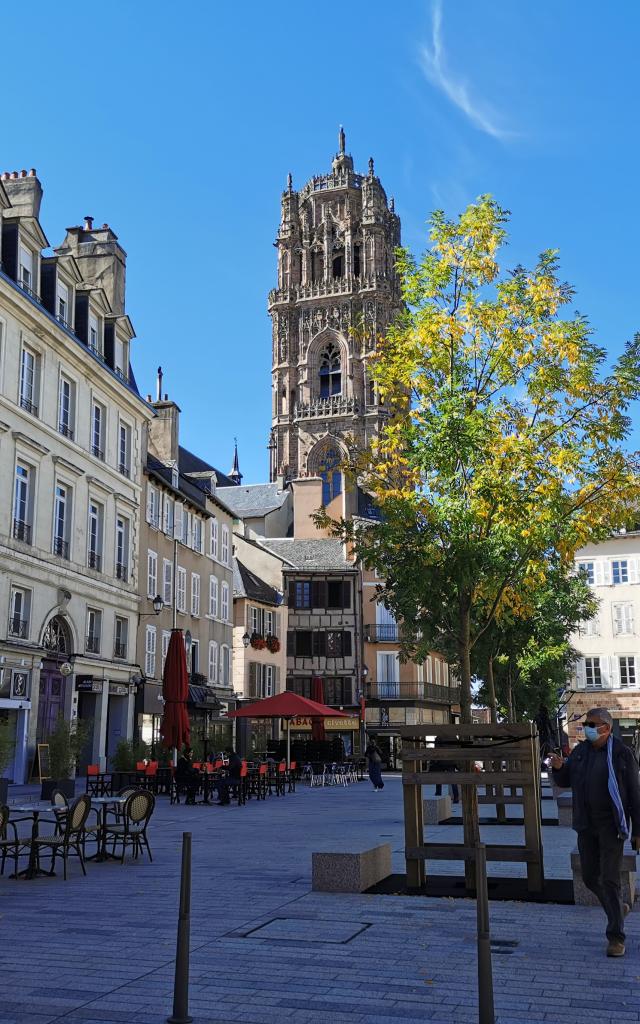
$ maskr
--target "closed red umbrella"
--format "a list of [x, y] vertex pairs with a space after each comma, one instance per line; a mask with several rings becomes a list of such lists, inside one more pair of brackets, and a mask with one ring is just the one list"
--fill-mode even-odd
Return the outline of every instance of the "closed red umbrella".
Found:
[[[313, 675], [311, 681], [311, 699], [317, 703], [324, 704], [324, 688], [322, 676]], [[324, 741], [326, 737], [324, 723], [321, 717], [312, 717], [311, 737], [313, 741], [320, 742]]]
[[165, 747], [179, 749], [190, 741], [190, 724], [187, 709], [187, 703], [189, 695], [189, 684], [184, 643], [182, 629], [172, 629], [163, 674], [163, 690], [164, 708], [161, 728], [162, 742]]

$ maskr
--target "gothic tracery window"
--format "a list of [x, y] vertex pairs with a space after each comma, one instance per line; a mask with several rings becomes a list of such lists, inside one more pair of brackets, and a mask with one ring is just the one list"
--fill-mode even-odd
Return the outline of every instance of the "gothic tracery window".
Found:
[[45, 629], [43, 637], [43, 645], [46, 650], [60, 654], [71, 654], [71, 642], [68, 627], [61, 617], [55, 616], [50, 620]]
[[322, 502], [325, 506], [329, 504], [331, 500], [341, 493], [342, 487], [342, 475], [339, 469], [340, 461], [340, 453], [336, 447], [331, 446], [325, 449], [321, 456], [318, 465], [318, 473], [322, 480]]
[[320, 368], [319, 372], [320, 380], [320, 398], [327, 398], [331, 396], [340, 394], [342, 390], [341, 360], [339, 348], [334, 342], [329, 342], [322, 351], [320, 355]]

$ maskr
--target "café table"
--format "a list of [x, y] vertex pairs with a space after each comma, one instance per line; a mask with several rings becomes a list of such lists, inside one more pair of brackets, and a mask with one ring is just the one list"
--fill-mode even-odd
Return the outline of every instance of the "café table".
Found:
[[10, 814], [16, 813], [32, 817], [31, 839], [28, 864], [26, 868], [10, 877], [15, 878], [22, 877], [29, 880], [42, 875], [51, 877], [55, 875], [55, 871], [46, 871], [40, 868], [37, 845], [35, 841], [39, 833], [39, 823], [40, 815], [49, 812], [54, 812], [54, 806], [50, 803], [39, 802], [30, 804], [10, 806]]
[[92, 798], [92, 805], [97, 805], [100, 810], [98, 822], [98, 849], [95, 855], [85, 859], [97, 862], [102, 862], [109, 859], [119, 859], [114, 855], [109, 853], [106, 848], [106, 819], [108, 806], [123, 807], [129, 797], [123, 796], [104, 796]]

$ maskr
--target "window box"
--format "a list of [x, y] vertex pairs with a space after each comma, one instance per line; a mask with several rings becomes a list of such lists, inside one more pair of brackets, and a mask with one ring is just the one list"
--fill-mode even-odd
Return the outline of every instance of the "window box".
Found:
[[278, 653], [281, 647], [279, 639], [275, 636], [268, 634], [265, 641], [267, 649], [272, 653]]
[[250, 641], [251, 647], [257, 650], [264, 650], [267, 646], [267, 641], [262, 635], [257, 633], [252, 633]]

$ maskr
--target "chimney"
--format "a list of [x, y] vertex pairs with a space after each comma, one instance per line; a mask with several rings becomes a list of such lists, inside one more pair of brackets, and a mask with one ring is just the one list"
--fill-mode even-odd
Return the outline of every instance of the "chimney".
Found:
[[33, 168], [28, 175], [26, 170], [20, 171], [5, 172], [3, 176], [4, 185], [11, 205], [12, 212], [19, 216], [38, 218], [39, 216], [42, 197], [42, 188]]
[[167, 395], [162, 400], [162, 368], [158, 366], [157, 397], [155, 402], [151, 403], [156, 414], [154, 418], [148, 423], [148, 451], [165, 465], [177, 465], [179, 458], [179, 423], [180, 409], [175, 402], [168, 400]]
[[[163, 375], [162, 368], [160, 365], [157, 370], [157, 401], [160, 402], [162, 398], [162, 389]], [[165, 398], [166, 401], [166, 395]]]
[[84, 221], [84, 230], [88, 232], [93, 231], [93, 217], [89, 216], [85, 216]]

